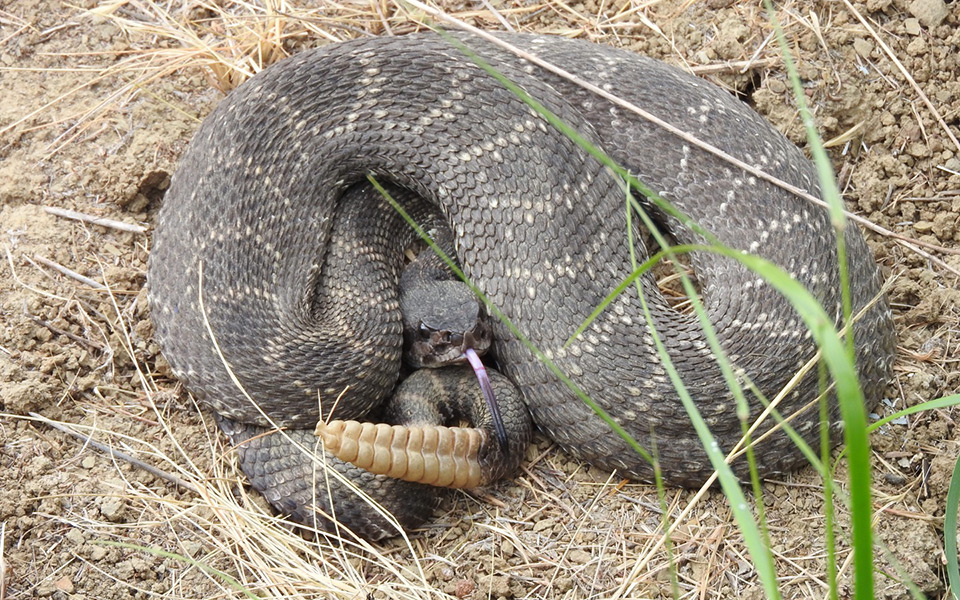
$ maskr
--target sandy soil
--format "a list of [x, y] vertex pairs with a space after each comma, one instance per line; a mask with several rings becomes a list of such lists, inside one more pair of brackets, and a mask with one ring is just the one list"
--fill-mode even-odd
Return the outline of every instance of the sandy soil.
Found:
[[[318, 546], [295, 547], [291, 558], [316, 571], [288, 573], [264, 556], [287, 552], [297, 538], [269, 521], [266, 509], [236, 484], [238, 475], [215, 429], [171, 379], [153, 338], [143, 290], [152, 223], [176, 161], [202, 117], [221, 99], [207, 71], [195, 68], [149, 77], [181, 44], [147, 32], [124, 32], [115, 21], [82, 14], [97, 1], [82, 0], [80, 9], [51, 0], [0, 2], [0, 246], [0, 598], [198, 598], [242, 596], [207, 569], [223, 569], [261, 597], [536, 597], [764, 597], [723, 497], [714, 491], [699, 500], [671, 538], [677, 588], [671, 587], [668, 553], [651, 550], [661, 519], [655, 488], [625, 483], [571, 460], [540, 439], [520, 476], [478, 494], [455, 494], [412, 544], [388, 542], [375, 562], [329, 553]], [[929, 100], [929, 107], [850, 8], [838, 2], [791, 3], [780, 10], [821, 132], [829, 146], [849, 209], [899, 234], [948, 249], [930, 254], [959, 269], [960, 150], [946, 132], [960, 130], [960, 12], [952, 2], [941, 20], [932, 1], [870, 0], [854, 3]], [[602, 40], [683, 65], [738, 93], [799, 145], [805, 140], [770, 31], [754, 1], [710, 0], [689, 7], [677, 0], [628, 4], [619, 0], [537, 4], [500, 0], [492, 4], [517, 27]], [[905, 576], [928, 598], [944, 597], [942, 520], [947, 484], [958, 453], [955, 411], [938, 409], [886, 427], [873, 436], [878, 598], [908, 598]], [[881, 414], [958, 391], [960, 378], [955, 367], [960, 304], [956, 275], [886, 236], [867, 233], [883, 272], [894, 279], [889, 293], [900, 335], [896, 379]], [[825, 597], [822, 483], [809, 471], [764, 486], [771, 540], [785, 598]], [[358, 31], [407, 33], [415, 26], [391, 3], [353, 2], [314, 12], [311, 26], [341, 40]], [[188, 481], [198, 493], [110, 457], [32, 418], [30, 413], [81, 426], [95, 438]], [[247, 548], [252, 530], [237, 531], [227, 500], [248, 508], [281, 542]], [[54, 206], [145, 227], [146, 234], [81, 223], [47, 213]], [[840, 595], [851, 594], [846, 511], [839, 508]], [[149, 4], [111, 1], [123, 18], [150, 20]], [[497, 18], [477, 2], [468, 19], [481, 27], [498, 28]], [[693, 497], [693, 492], [668, 490], [666, 504], [674, 517]], [[171, 9], [174, 17], [209, 18], [214, 14], [189, 2]], [[286, 50], [322, 42], [318, 37], [289, 37]], [[122, 62], [155, 51], [138, 72]], [[94, 281], [84, 282], [58, 272], [50, 260]], [[389, 564], [407, 565], [414, 575], [391, 573]], [[106, 545], [103, 541], [124, 542], [152, 550]]]

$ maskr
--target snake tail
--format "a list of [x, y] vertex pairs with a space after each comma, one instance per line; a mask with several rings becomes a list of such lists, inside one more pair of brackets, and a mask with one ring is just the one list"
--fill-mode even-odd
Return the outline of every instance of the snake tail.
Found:
[[487, 483], [479, 458], [483, 446], [491, 442], [485, 431], [476, 428], [448, 427], [439, 425], [409, 426], [336, 420], [327, 424], [320, 422], [315, 432], [323, 441], [325, 449], [341, 460], [349, 462], [374, 474], [440, 487], [461, 488], [475, 488]]

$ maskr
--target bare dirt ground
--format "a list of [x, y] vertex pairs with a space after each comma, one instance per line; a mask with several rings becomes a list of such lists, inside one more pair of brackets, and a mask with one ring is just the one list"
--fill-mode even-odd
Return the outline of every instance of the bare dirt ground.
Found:
[[[95, 8], [132, 21], [160, 23], [157, 13], [204, 23], [209, 37], [184, 43], [241, 38], [245, 31], [219, 27], [213, 6], [245, 16], [244, 27], [284, 36], [285, 52], [363, 33], [406, 33], [417, 27], [402, 8], [383, 0], [277, 6], [283, 11], [304, 10], [309, 20], [278, 25], [239, 3], [172, 2], [161, 12], [151, 2], [80, 0], [79, 7], [51, 0], [0, 0], [0, 506], [0, 598], [192, 598], [243, 597], [212, 569], [231, 575], [258, 597], [412, 598], [765, 597], [723, 496], [708, 491], [678, 523], [669, 553], [659, 547], [661, 515], [655, 488], [627, 483], [571, 460], [540, 439], [519, 476], [482, 492], [452, 495], [424, 533], [360, 553], [304, 541], [271, 520], [261, 501], [237, 485], [238, 474], [209, 417], [197, 409], [171, 378], [154, 342], [143, 290], [151, 227], [175, 163], [202, 117], [222, 98], [206, 69], [188, 67], [168, 74], [156, 71], [183, 53], [183, 44], [158, 33], [83, 12]], [[899, 334], [896, 381], [880, 414], [958, 391], [957, 355], [960, 303], [957, 284], [960, 196], [960, 117], [960, 8], [929, 1], [869, 0], [862, 2], [791, 2], [778, 7], [821, 133], [828, 142], [849, 210], [904, 236], [945, 248], [928, 250], [938, 263], [907, 249], [890, 236], [866, 234], [887, 277]], [[519, 29], [575, 36], [620, 45], [694, 70], [740, 95], [798, 144], [806, 144], [778, 51], [758, 2], [494, 0], [442, 6], [481, 28], [501, 28], [500, 17]], [[949, 477], [959, 452], [954, 410], [938, 410], [911, 416], [874, 434], [874, 503], [877, 538], [877, 598], [908, 598], [905, 577], [929, 598], [944, 598], [943, 509]], [[785, 598], [818, 598], [826, 595], [822, 484], [810, 470], [764, 486], [772, 546]], [[68, 424], [185, 480], [187, 488], [117, 460], [29, 416], [31, 412]], [[839, 506], [840, 596], [851, 594], [847, 511]], [[144, 233], [84, 223], [49, 214], [48, 208], [70, 209], [146, 228]], [[666, 504], [673, 519], [695, 498], [692, 491], [667, 490]], [[92, 280], [83, 281], [57, 270], [57, 264]], [[836, 485], [845, 487], [842, 467]]]

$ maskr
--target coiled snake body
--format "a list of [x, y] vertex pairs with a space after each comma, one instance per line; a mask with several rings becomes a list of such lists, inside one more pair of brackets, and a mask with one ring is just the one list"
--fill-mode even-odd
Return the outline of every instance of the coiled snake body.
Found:
[[[238, 441], [247, 429], [271, 425], [238, 391], [223, 362], [274, 422], [307, 440], [313, 427], [335, 404], [338, 418], [362, 417], [395, 385], [400, 353], [396, 294], [374, 274], [383, 257], [356, 240], [336, 262], [331, 246], [344, 191], [371, 173], [435, 204], [453, 228], [457, 255], [467, 275], [523, 334], [640, 443], [656, 453], [668, 484], [699, 485], [713, 470], [660, 360], [634, 288], [620, 295], [576, 340], [565, 346], [574, 329], [632, 272], [623, 188], [614, 175], [441, 37], [425, 33], [398, 38], [363, 39], [304, 52], [262, 72], [226, 98], [199, 129], [169, 189], [157, 224], [149, 269], [150, 302], [159, 342], [176, 375], [216, 410]], [[833, 317], [841, 315], [835, 237], [825, 211], [737, 168], [612, 104], [475, 37], [459, 35], [491, 64], [724, 243], [774, 261], [811, 291]], [[612, 48], [552, 37], [504, 35], [503, 39], [564, 68], [784, 181], [817, 194], [817, 175], [801, 151], [729, 93], [662, 63]], [[727, 258], [700, 251], [691, 257], [707, 310], [734, 368], [772, 399], [816, 348], [791, 304], [754, 274]], [[648, 480], [653, 468], [618, 437], [501, 322], [494, 323], [496, 357], [504, 373], [519, 387], [537, 425], [564, 449], [596, 465]], [[676, 312], [664, 301], [651, 277], [641, 278], [662, 341], [722, 449], [730, 449], [742, 433], [735, 406], [695, 316]], [[305, 461], [285, 444], [267, 442], [244, 461], [274, 504], [302, 519], [314, 492], [313, 479], [284, 469]], [[878, 400], [890, 375], [894, 340], [890, 313], [881, 300], [854, 326], [858, 368], [867, 401]], [[880, 289], [877, 268], [860, 233], [851, 227], [846, 237], [855, 312], [874, 299]], [[762, 476], [791, 470], [803, 460], [795, 445], [777, 433], [756, 453]], [[788, 415], [817, 395], [815, 368], [778, 407]], [[702, 241], [675, 219], [651, 211], [677, 243]], [[818, 436], [816, 406], [794, 419], [793, 425], [809, 442]], [[256, 467], [269, 458], [280, 466]], [[752, 417], [763, 408], [753, 400]]]

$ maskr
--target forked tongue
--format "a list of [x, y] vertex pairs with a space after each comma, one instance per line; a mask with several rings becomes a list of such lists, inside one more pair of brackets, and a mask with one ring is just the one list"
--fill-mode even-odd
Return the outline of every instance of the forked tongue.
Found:
[[468, 348], [464, 351], [464, 355], [474, 370], [480, 385], [488, 409], [492, 418], [494, 431], [501, 449], [504, 453], [508, 452], [508, 441], [507, 434], [488, 374], [480, 358], [473, 348]]

